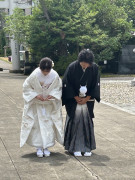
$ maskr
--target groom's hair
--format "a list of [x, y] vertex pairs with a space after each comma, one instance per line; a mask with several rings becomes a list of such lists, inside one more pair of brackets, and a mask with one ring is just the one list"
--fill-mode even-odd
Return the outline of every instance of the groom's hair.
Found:
[[42, 71], [47, 70], [47, 71], [51, 70], [52, 66], [52, 60], [50, 58], [46, 57], [44, 58], [42, 58], [40, 62], [39, 66]]
[[94, 56], [93, 52], [89, 49], [84, 49], [79, 53], [78, 57], [78, 61], [81, 62], [86, 62], [90, 64], [92, 64], [94, 60]]

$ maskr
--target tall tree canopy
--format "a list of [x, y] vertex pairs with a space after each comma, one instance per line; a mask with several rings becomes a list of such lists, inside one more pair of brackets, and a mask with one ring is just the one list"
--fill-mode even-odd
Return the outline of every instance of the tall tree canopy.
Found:
[[4, 47], [6, 44], [5, 34], [3, 29], [4, 25], [4, 21], [5, 13], [1, 8], [0, 13], [0, 56], [4, 56]]
[[[83, 48], [91, 48], [94, 52], [96, 61], [114, 59], [117, 52], [119, 52], [122, 47], [131, 37], [131, 31], [134, 27], [134, 17], [133, 8], [135, 8], [135, 2], [132, 0], [132, 5], [126, 0], [87, 0], [39, 0], [39, 4], [38, 4], [33, 8], [32, 15], [28, 16], [24, 16], [23, 11], [16, 9], [13, 14], [14, 15], [8, 17], [6, 21], [6, 32], [8, 32], [16, 38], [20, 43], [24, 43], [29, 47], [31, 52], [35, 55], [38, 62], [42, 57], [47, 56], [51, 57], [56, 62], [56, 66], [58, 70], [62, 73], [62, 69], [68, 65], [72, 61], [76, 59], [79, 51]], [[128, 9], [125, 9], [127, 5]]]

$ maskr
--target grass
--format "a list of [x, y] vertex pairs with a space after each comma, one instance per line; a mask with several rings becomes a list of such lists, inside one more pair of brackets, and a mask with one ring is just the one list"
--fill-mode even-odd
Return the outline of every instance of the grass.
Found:
[[0, 60], [4, 61], [10, 64], [11, 64], [13, 63], [9, 62], [7, 57], [0, 57]]
[[135, 77], [135, 74], [101, 74], [101, 78], [105, 78], [116, 77]]
[[[124, 75], [118, 74], [100, 74], [101, 79], [102, 78], [106, 78], [117, 77], [135, 77], [135, 74], [122, 74]], [[63, 78], [63, 76], [59, 76], [61, 77], [62, 80]]]

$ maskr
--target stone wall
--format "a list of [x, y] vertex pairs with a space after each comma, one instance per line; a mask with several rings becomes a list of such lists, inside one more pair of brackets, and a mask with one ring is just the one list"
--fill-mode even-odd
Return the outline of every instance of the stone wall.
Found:
[[133, 49], [135, 49], [135, 45], [127, 45], [122, 49], [122, 53], [121, 58], [119, 62], [119, 64], [118, 73], [123, 74], [135, 74], [135, 52], [133, 52]]

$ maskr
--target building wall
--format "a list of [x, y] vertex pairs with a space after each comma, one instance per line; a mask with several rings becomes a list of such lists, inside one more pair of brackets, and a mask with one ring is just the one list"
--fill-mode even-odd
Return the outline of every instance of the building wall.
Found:
[[126, 46], [122, 48], [122, 53], [121, 58], [119, 62], [119, 73], [122, 74], [134, 74], [135, 72], [135, 52], [133, 52], [133, 49], [135, 49], [135, 45], [126, 45]]
[[7, 13], [8, 11], [10, 16], [13, 12], [14, 8], [18, 8], [17, 7], [21, 9], [26, 9], [26, 15], [27, 15], [31, 14], [32, 0], [3, 0], [5, 1], [0, 1], [0, 9], [6, 9]]
[[[27, 15], [31, 14], [32, 0], [6, 0], [2, 1], [0, 0], [0, 9], [5, 9], [5, 11], [7, 11], [9, 15], [12, 15], [15, 8], [17, 8], [24, 9], [26, 14]], [[14, 72], [15, 72], [19, 70], [20, 70], [20, 65], [19, 50], [19, 46], [18, 42], [13, 39], [11, 39], [11, 43], [12, 59], [12, 68]]]

